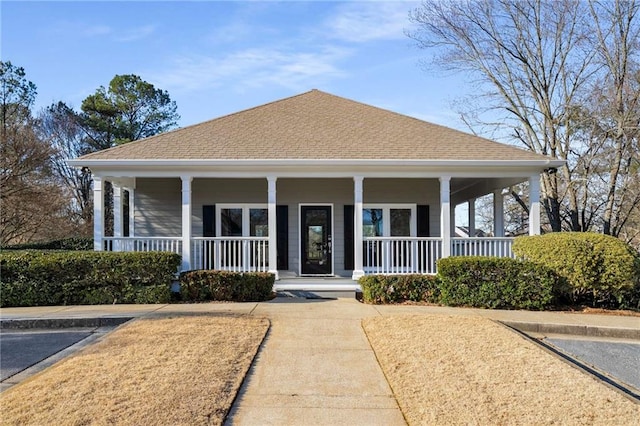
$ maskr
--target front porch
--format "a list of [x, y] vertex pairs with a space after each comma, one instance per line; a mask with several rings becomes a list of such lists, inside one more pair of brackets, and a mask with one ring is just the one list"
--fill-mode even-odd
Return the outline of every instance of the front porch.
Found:
[[[476, 178], [444, 176], [420, 177], [363, 175], [310, 178], [299, 176], [230, 177], [218, 176], [142, 177], [114, 176], [96, 176], [94, 181], [95, 217], [94, 235], [95, 250], [118, 251], [168, 251], [180, 254], [183, 259], [181, 270], [210, 269], [240, 272], [272, 272], [279, 278], [302, 277], [340, 277], [355, 280], [366, 274], [436, 274], [436, 261], [442, 257], [466, 255], [513, 257], [511, 248], [513, 239], [504, 236], [502, 187], [528, 179], [530, 187], [530, 211], [538, 213], [530, 221], [530, 235], [539, 233], [539, 178], [537, 174], [526, 177], [513, 174], [501, 177], [483, 176]], [[455, 237], [455, 205], [469, 202], [469, 226], [472, 236], [474, 225], [473, 199], [489, 193], [494, 195], [494, 237]], [[114, 236], [103, 236], [103, 188], [106, 180], [114, 184]], [[126, 218], [122, 207], [125, 188], [128, 192], [130, 211]]]
[[[443, 239], [435, 237], [365, 237], [363, 243], [363, 269], [365, 274], [433, 274], [437, 272], [436, 261], [443, 257]], [[236, 272], [269, 272], [269, 237], [215, 237], [211, 238], [199, 237], [191, 237], [191, 269], [222, 270]], [[475, 237], [471, 238], [451, 238], [450, 243], [450, 256], [479, 256], [514, 257], [511, 247], [514, 238], [506, 237]], [[130, 252], [167, 251], [183, 255], [182, 237], [103, 237], [104, 251], [126, 251]], [[294, 273], [288, 274], [288, 278], [300, 276]], [[284, 271], [278, 271], [281, 276]]]

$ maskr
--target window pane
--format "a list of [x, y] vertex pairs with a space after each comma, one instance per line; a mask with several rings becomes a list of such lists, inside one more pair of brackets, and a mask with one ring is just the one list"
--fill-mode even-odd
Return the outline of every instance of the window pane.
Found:
[[264, 237], [268, 236], [268, 209], [250, 209], [250, 236]]
[[243, 236], [242, 219], [242, 208], [233, 208], [231, 209], [221, 209], [221, 236]]
[[383, 226], [382, 209], [378, 209], [364, 208], [363, 211], [363, 237], [368, 237], [383, 236]]
[[390, 221], [391, 227], [390, 232], [390, 236], [411, 236], [411, 209], [390, 209]]

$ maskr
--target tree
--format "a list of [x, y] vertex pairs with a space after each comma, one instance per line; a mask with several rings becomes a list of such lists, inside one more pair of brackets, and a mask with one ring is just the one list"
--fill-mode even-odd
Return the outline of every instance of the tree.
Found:
[[85, 153], [87, 149], [83, 140], [83, 132], [78, 122], [77, 116], [73, 110], [63, 102], [59, 102], [48, 107], [40, 116], [40, 126], [44, 135], [53, 150], [52, 165], [52, 170], [62, 186], [67, 189], [69, 201], [69, 214], [71, 221], [79, 228], [78, 233], [90, 236], [93, 216], [91, 172], [86, 168], [78, 169], [68, 165], [67, 160], [71, 158], [75, 158]]
[[[93, 94], [83, 100], [80, 113], [74, 115], [73, 122], [83, 130], [82, 145], [83, 153], [93, 152], [154, 135], [175, 127], [179, 118], [176, 105], [167, 92], [156, 88], [136, 75], [116, 75], [111, 81], [107, 90], [102, 86]], [[105, 235], [113, 235], [112, 213], [113, 209], [113, 189], [108, 181], [104, 189], [105, 202]], [[128, 193], [124, 194], [125, 212], [128, 208]], [[75, 192], [82, 191], [85, 189], [77, 186]], [[128, 218], [125, 214], [125, 223]]]
[[638, 205], [633, 188], [637, 188], [636, 158], [637, 135], [631, 130], [638, 128], [638, 91], [631, 78], [631, 65], [636, 64], [638, 37], [637, 6], [636, 1], [590, 2], [575, 0], [542, 1], [536, 0], [499, 0], [453, 1], [427, 0], [409, 15], [418, 28], [409, 34], [420, 47], [436, 52], [434, 64], [447, 70], [466, 72], [475, 77], [483, 93], [474, 95], [479, 102], [465, 102], [463, 117], [472, 128], [487, 128], [534, 152], [567, 161], [564, 167], [542, 174], [542, 200], [549, 228], [554, 231], [565, 229], [580, 231], [596, 229], [617, 235], [625, 224], [625, 219]]
[[638, 56], [640, 29], [637, 21], [640, 5], [634, 1], [617, 1], [611, 2], [590, 1], [590, 12], [595, 24], [593, 28], [596, 37], [597, 57], [607, 71], [603, 77], [603, 82], [595, 88], [597, 104], [592, 120], [596, 125], [592, 126], [608, 157], [611, 161], [606, 183], [606, 197], [603, 218], [603, 233], [618, 236], [631, 212], [640, 205], [640, 191], [636, 191], [639, 184], [637, 147], [640, 119], [640, 69], [633, 59]]
[[154, 135], [168, 130], [175, 127], [179, 118], [176, 105], [167, 92], [157, 88], [135, 75], [116, 75], [110, 82], [108, 90], [101, 86], [96, 91], [82, 102], [80, 120], [86, 133], [85, 142], [89, 151], [96, 151]]
[[34, 238], [56, 237], [61, 230], [60, 219], [63, 215], [61, 192], [52, 177], [50, 160], [53, 150], [41, 137], [37, 120], [31, 115], [31, 108], [36, 96], [36, 85], [26, 79], [24, 68], [14, 66], [11, 62], [0, 62], [0, 118], [1, 122], [0, 189], [0, 244], [4, 245], [12, 243], [26, 242]]

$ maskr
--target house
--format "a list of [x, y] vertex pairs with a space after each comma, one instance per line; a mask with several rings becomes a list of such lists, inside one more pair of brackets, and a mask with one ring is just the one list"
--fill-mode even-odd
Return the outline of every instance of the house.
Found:
[[[91, 154], [69, 161], [73, 166], [90, 168], [94, 177], [94, 228], [95, 250], [167, 250], [182, 253], [182, 270], [213, 269], [240, 271], [268, 271], [280, 276], [335, 276], [356, 279], [368, 273], [435, 273], [437, 258], [465, 254], [511, 256], [511, 239], [503, 237], [502, 188], [528, 180], [530, 187], [530, 234], [540, 233], [540, 174], [564, 163], [547, 157], [320, 91], [314, 90], [264, 105]], [[493, 192], [496, 237], [456, 238], [454, 206]], [[114, 236], [103, 235], [103, 190], [106, 180], [114, 185]], [[122, 208], [123, 188], [129, 193], [130, 212], [128, 234], [124, 235]]]

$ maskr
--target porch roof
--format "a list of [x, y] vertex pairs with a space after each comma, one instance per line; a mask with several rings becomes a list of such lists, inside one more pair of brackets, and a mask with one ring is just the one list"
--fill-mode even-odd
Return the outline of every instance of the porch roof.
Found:
[[175, 162], [183, 160], [187, 163], [195, 161], [219, 160], [227, 162], [254, 160], [281, 162], [285, 160], [340, 160], [345, 162], [375, 160], [415, 160], [431, 162], [441, 161], [445, 162], [508, 163], [526, 162], [530, 165], [553, 167], [559, 165], [548, 157], [407, 116], [315, 90], [201, 123], [83, 156], [69, 162], [76, 166], [88, 166], [107, 163], [132, 162], [139, 163], [165, 161]]

